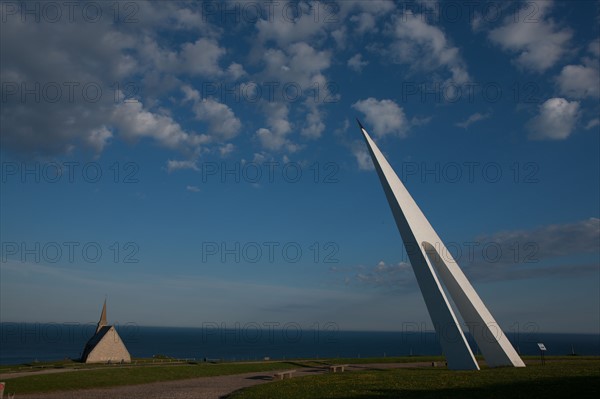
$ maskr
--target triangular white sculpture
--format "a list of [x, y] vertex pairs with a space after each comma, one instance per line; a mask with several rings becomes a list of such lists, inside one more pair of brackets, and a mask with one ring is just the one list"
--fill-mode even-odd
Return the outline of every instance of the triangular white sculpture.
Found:
[[525, 365], [443, 243], [361, 123], [357, 120], [368, 147], [369, 151], [400, 233], [431, 318], [450, 369], [465, 370], [478, 370], [479, 366], [469, 346], [452, 308], [441, 285], [443, 283], [480, 349], [489, 367], [509, 366], [525, 367]]

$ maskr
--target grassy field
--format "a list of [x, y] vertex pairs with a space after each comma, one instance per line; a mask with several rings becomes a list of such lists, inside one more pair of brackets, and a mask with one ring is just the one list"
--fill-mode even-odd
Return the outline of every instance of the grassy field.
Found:
[[20, 377], [6, 380], [11, 392], [28, 393], [61, 391], [91, 388], [141, 384], [162, 381], [167, 381], [210, 376], [238, 374], [242, 373], [289, 369], [298, 365], [285, 362], [263, 362], [261, 363], [229, 363], [215, 364], [205, 363], [191, 364], [153, 365], [126, 367], [116, 366], [100, 367], [100, 368], [52, 374], [43, 374]]
[[[305, 377], [264, 384], [235, 394], [236, 399], [273, 397], [300, 398], [393, 398], [401, 396], [408, 398], [422, 398], [437, 397], [460, 398], [476, 396], [486, 398], [503, 397], [562, 397], [576, 393], [578, 399], [587, 397], [600, 392], [600, 357], [551, 357], [545, 366], [540, 366], [535, 356], [524, 360], [534, 363], [523, 369], [484, 369], [479, 372], [458, 372], [440, 368], [400, 369], [352, 372]], [[90, 388], [129, 385], [203, 377], [313, 367], [322, 367], [328, 364], [351, 364], [396, 363], [440, 361], [442, 357], [382, 357], [356, 359], [348, 358], [261, 362], [203, 363], [191, 363], [161, 364], [151, 359], [139, 359], [135, 365], [84, 365], [80, 363], [66, 361], [28, 365], [1, 367], [0, 372], [15, 371], [37, 371], [45, 369], [62, 369], [77, 368], [77, 370], [61, 373], [32, 375], [6, 379], [11, 392], [28, 393], [62, 391]]]
[[279, 381], [242, 390], [232, 395], [232, 399], [244, 399], [282, 397], [291, 399], [302, 398], [343, 398], [347, 399], [388, 398], [526, 398], [597, 398], [600, 391], [600, 360], [575, 359], [566, 360], [547, 361], [546, 365], [532, 364], [520, 369], [510, 368], [484, 369], [480, 371], [450, 371], [444, 368], [408, 369], [399, 369], [353, 372], [329, 374]]

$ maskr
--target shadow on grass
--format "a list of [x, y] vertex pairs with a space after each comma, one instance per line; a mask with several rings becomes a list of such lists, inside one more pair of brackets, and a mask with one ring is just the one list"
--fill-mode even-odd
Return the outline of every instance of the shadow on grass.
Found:
[[272, 375], [260, 375], [258, 376], [254, 376], [246, 377], [246, 379], [253, 380], [257, 380], [270, 381], [273, 379]]
[[481, 387], [465, 388], [455, 388], [423, 390], [399, 389], [374, 389], [368, 394], [341, 396], [335, 398], [352, 399], [369, 399], [396, 398], [421, 399], [458, 398], [462, 399], [467, 398], [505, 399], [510, 398], [524, 399], [541, 398], [545, 399], [552, 398], [564, 398], [573, 397], [578, 399], [597, 398], [600, 391], [600, 378], [585, 375], [584, 377], [563, 377], [533, 381], [498, 384]]
[[308, 364], [297, 362], [289, 361], [285, 361], [285, 363], [296, 367], [303, 368], [309, 368], [310, 366], [306, 365]]

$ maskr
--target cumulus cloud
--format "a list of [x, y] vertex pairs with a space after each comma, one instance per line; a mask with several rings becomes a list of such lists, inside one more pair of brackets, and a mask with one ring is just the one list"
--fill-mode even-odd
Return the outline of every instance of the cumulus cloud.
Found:
[[181, 67], [186, 71], [192, 74], [198, 74], [208, 76], [220, 76], [223, 72], [219, 66], [219, 59], [226, 53], [225, 49], [221, 48], [215, 40], [203, 38], [199, 38], [195, 43], [187, 43], [183, 45], [181, 53], [182, 62]]
[[358, 272], [355, 277], [358, 281], [364, 284], [380, 287], [390, 287], [405, 284], [410, 281], [414, 280], [413, 273], [410, 264], [405, 262], [400, 262], [396, 264], [387, 264], [383, 261], [379, 261], [374, 267]]
[[368, 61], [364, 61], [361, 54], [357, 53], [348, 60], [347, 65], [353, 70], [357, 72], [361, 72], [363, 68], [367, 65], [368, 65]]
[[221, 156], [225, 156], [231, 153], [235, 150], [235, 146], [231, 143], [227, 143], [226, 145], [220, 147], [219, 150]]
[[346, 285], [361, 285], [381, 289], [395, 289], [412, 286], [416, 287], [414, 275], [410, 264], [406, 262], [401, 262], [389, 264], [382, 260], [371, 266], [362, 265], [347, 267], [334, 267], [330, 268], [330, 272], [344, 275], [344, 281]]
[[195, 160], [168, 160], [167, 163], [167, 171], [170, 173], [177, 170], [183, 170], [188, 169], [198, 171], [199, 169]]
[[256, 135], [262, 146], [266, 149], [274, 151], [279, 151], [287, 147], [291, 149], [292, 144], [287, 137], [292, 130], [291, 125], [288, 119], [288, 114], [289, 110], [287, 104], [281, 103], [264, 103], [263, 108], [266, 115], [268, 128], [259, 128], [256, 133]]
[[213, 98], [201, 98], [200, 93], [196, 90], [187, 85], [182, 87], [182, 91], [184, 96], [183, 103], [191, 102], [193, 111], [197, 119], [208, 123], [211, 141], [216, 142], [222, 142], [234, 138], [239, 132], [241, 128], [241, 122], [230, 107], [225, 104], [221, 103]]
[[466, 120], [462, 122], [456, 123], [456, 126], [466, 129], [472, 124], [479, 121], [484, 120], [490, 117], [491, 113], [490, 114], [489, 112], [484, 114], [480, 113], [475, 113], [469, 116]]
[[313, 42], [320, 38], [325, 36], [327, 29], [333, 25], [324, 18], [314, 19], [314, 10], [321, 5], [304, 2], [299, 2], [298, 6], [301, 11], [297, 17], [293, 18], [289, 15], [289, 8], [284, 11], [285, 3], [277, 3], [273, 4], [274, 18], [259, 19], [255, 25], [258, 31], [257, 38], [257, 43], [264, 45], [270, 42], [276, 43], [279, 47], [284, 48], [292, 43], [309, 41]]
[[376, 20], [374, 15], [366, 12], [362, 12], [361, 14], [355, 15], [350, 18], [350, 21], [355, 22], [356, 26], [353, 30], [359, 34], [363, 34], [367, 32], [373, 33], [377, 31], [376, 26]]
[[116, 107], [112, 115], [111, 120], [119, 131], [121, 137], [130, 141], [136, 141], [143, 138], [151, 138], [155, 140], [165, 147], [173, 149], [181, 149], [187, 147], [196, 147], [208, 141], [206, 136], [191, 134], [184, 131], [179, 124], [168, 115], [154, 113], [148, 110], [144, 109], [141, 103], [124, 103]]
[[[504, 231], [489, 235], [484, 235], [477, 237], [477, 241], [484, 242], [494, 242], [507, 247], [516, 242], [520, 243], [535, 242], [539, 249], [536, 255], [538, 260], [571, 255], [575, 255], [579, 253], [596, 253], [600, 251], [598, 244], [600, 237], [600, 219], [594, 217], [575, 222], [560, 224], [554, 224], [543, 226], [528, 230], [522, 230]], [[510, 255], [507, 250], [507, 260], [511, 260]]]
[[572, 132], [579, 117], [579, 102], [575, 101], [570, 102], [563, 98], [551, 98], [540, 105], [539, 111], [538, 115], [531, 120], [528, 125], [530, 131], [529, 138], [533, 140], [559, 140], [566, 139]]
[[585, 129], [588, 130], [600, 125], [600, 118], [595, 118], [591, 120], [587, 123]]
[[321, 113], [317, 107], [312, 107], [311, 111], [307, 113], [306, 120], [306, 125], [302, 128], [301, 133], [305, 137], [313, 139], [319, 138], [325, 129], [325, 125], [322, 121], [322, 117]]
[[364, 141], [355, 141], [351, 147], [352, 152], [357, 161], [358, 166], [360, 170], [364, 170], [369, 171], [375, 169], [370, 155], [365, 145]]
[[173, 74], [185, 74], [193, 76], [200, 76], [210, 78], [225, 76], [226, 71], [231, 77], [242, 72], [237, 63], [232, 63], [227, 71], [223, 70], [220, 65], [221, 58], [226, 54], [226, 49], [220, 46], [216, 39], [208, 37], [200, 37], [194, 42], [186, 42], [181, 45], [179, 49], [168, 46], [161, 46], [157, 40], [149, 36], [144, 36], [139, 39], [139, 43], [136, 47], [137, 52], [142, 62], [142, 70], [146, 70], [149, 73], [168, 73], [167, 78], [173, 78]]
[[390, 46], [391, 53], [395, 62], [410, 65], [414, 70], [423, 69], [430, 71], [437, 70], [444, 68], [450, 72], [451, 77], [447, 79], [459, 85], [468, 82], [469, 76], [466, 66], [460, 55], [459, 49], [451, 45], [443, 31], [435, 26], [428, 24], [423, 16], [415, 14], [406, 13], [396, 18], [394, 25], [394, 36], [396, 40]]
[[241, 128], [241, 123], [232, 110], [228, 106], [217, 101], [211, 98], [205, 98], [195, 104], [193, 108], [196, 118], [200, 120], [205, 121], [209, 124], [209, 128], [213, 137], [219, 140], [227, 140], [236, 136]]
[[[311, 139], [320, 137], [325, 128], [323, 120], [323, 113], [320, 108], [326, 99], [334, 99], [333, 93], [329, 93], [326, 79], [322, 72], [331, 65], [331, 53], [327, 51], [318, 51], [306, 42], [298, 42], [288, 45], [285, 50], [277, 49], [268, 49], [263, 56], [265, 67], [262, 73], [262, 79], [267, 82], [279, 82], [281, 88], [287, 84], [294, 88], [290, 91], [280, 90], [271, 101], [262, 101], [260, 106], [265, 115], [267, 126], [257, 129], [256, 135], [263, 148], [273, 151], [284, 151], [295, 152], [301, 147], [289, 138], [292, 131], [292, 125], [289, 119], [290, 104], [299, 102], [308, 110], [303, 124], [297, 123], [301, 127], [300, 132], [304, 137]], [[306, 93], [313, 93], [316, 87], [319, 95], [306, 95]]]
[[[114, 106], [114, 93], [109, 86], [112, 82], [122, 81], [139, 66], [130, 52], [134, 50], [136, 40], [131, 34], [115, 31], [104, 21], [82, 27], [82, 23], [67, 23], [67, 17], [56, 23], [36, 23], [34, 18], [21, 19], [9, 17], [2, 24], [1, 46], [3, 55], [0, 59], [0, 77], [3, 95], [0, 117], [2, 126], [1, 147], [29, 156], [49, 156], [69, 154], [76, 149], [87, 149], [97, 155], [104, 150], [114, 133], [108, 122]], [[21, 89], [32, 93], [23, 98]]]
[[[74, 21], [64, 16], [56, 23], [36, 23], [34, 18], [8, 18], [3, 25], [1, 44], [4, 55], [0, 62], [0, 79], [4, 82], [40, 84], [40, 93], [44, 92], [43, 86], [49, 82], [58, 85], [62, 92], [58, 101], [44, 99], [23, 103], [18, 95], [7, 99], [2, 105], [2, 147], [32, 156], [64, 155], [79, 149], [88, 149], [97, 156], [113, 141], [120, 138], [133, 141], [143, 138], [149, 138], [168, 148], [186, 152], [194, 152], [207, 137], [188, 132], [167, 112], [158, 95], [175, 88], [181, 83], [175, 73], [208, 75], [222, 75], [218, 62], [226, 51], [218, 45], [214, 32], [196, 11], [186, 6], [163, 2], [141, 3], [136, 15], [140, 19], [137, 24], [112, 25], [112, 18], [102, 18], [96, 23], [87, 23], [80, 18]], [[203, 37], [172, 50], [161, 45], [155, 35], [157, 29], [186, 30], [193, 35], [201, 33]], [[105, 15], [113, 15], [109, 5], [99, 4]], [[123, 100], [137, 100], [137, 103], [123, 103]], [[134, 86], [127, 86], [128, 82], [135, 82]]]
[[561, 94], [568, 97], [582, 99], [580, 98], [592, 97], [596, 98], [600, 96], [600, 71], [595, 66], [575, 65], [567, 65], [562, 70], [557, 79], [558, 86]]
[[226, 71], [229, 76], [234, 80], [237, 80], [242, 77], [246, 75], [246, 72], [241, 64], [237, 63], [233, 63], [231, 64], [230, 64]]
[[192, 185], [187, 185], [186, 188], [187, 191], [194, 192], [199, 192], [200, 190], [200, 188], [196, 186]]
[[[494, 247], [493, 251], [475, 250], [472, 257], [467, 255], [467, 251], [463, 251], [462, 262], [458, 259], [460, 265], [472, 278], [480, 280], [510, 280], [555, 275], [567, 277], [592, 272], [598, 272], [598, 264], [575, 264], [563, 259], [567, 257], [598, 253], [599, 249], [598, 244], [600, 237], [600, 219], [590, 218], [578, 222], [548, 225], [528, 230], [505, 231], [477, 237], [472, 245], [479, 244], [476, 248], [482, 248], [485, 244], [489, 248]], [[555, 265], [548, 265], [547, 260], [554, 260]]]
[[101, 128], [91, 130], [89, 134], [86, 138], [88, 145], [94, 150], [96, 154], [100, 154], [104, 148], [107, 144], [109, 139], [113, 137], [112, 132], [105, 126], [99, 127]]
[[561, 27], [552, 20], [549, 16], [552, 5], [551, 1], [526, 2], [514, 15], [506, 16], [501, 26], [489, 31], [489, 37], [492, 42], [498, 44], [505, 50], [517, 54], [515, 63], [523, 68], [538, 72], [543, 72], [557, 63], [568, 50], [571, 39], [573, 35], [570, 29]]
[[[573, 263], [567, 260], [569, 256], [580, 256], [584, 254], [595, 254], [599, 252], [598, 242], [600, 238], [600, 219], [592, 218], [572, 223], [549, 225], [527, 230], [503, 231], [488, 235], [482, 235], [464, 243], [444, 243], [453, 258], [472, 281], [493, 281], [516, 280], [554, 276], [566, 278], [599, 272], [597, 263]], [[380, 262], [372, 266], [339, 266], [331, 268], [330, 272], [343, 276], [346, 284], [355, 284], [384, 289], [408, 289], [417, 287], [410, 264], [403, 260], [396, 263]], [[447, 252], [442, 251], [439, 255], [443, 258], [451, 259]]]
[[392, 100], [386, 99], [378, 100], [371, 97], [367, 99], [358, 101], [352, 105], [353, 108], [363, 113], [367, 122], [372, 128], [373, 133], [378, 137], [382, 137], [386, 135], [393, 134], [403, 137], [405, 136], [409, 125], [403, 110], [397, 103]]

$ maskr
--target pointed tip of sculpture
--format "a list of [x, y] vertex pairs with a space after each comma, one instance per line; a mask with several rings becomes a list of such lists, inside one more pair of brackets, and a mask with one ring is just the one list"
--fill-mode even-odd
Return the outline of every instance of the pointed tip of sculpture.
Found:
[[364, 129], [363, 125], [362, 124], [358, 118], [356, 118], [356, 120], [360, 128], [360, 129]]

